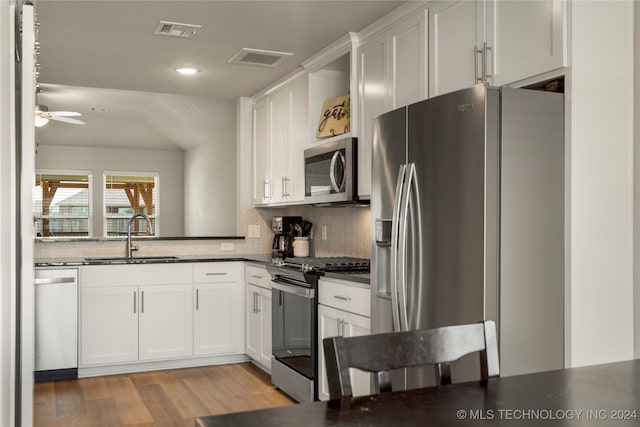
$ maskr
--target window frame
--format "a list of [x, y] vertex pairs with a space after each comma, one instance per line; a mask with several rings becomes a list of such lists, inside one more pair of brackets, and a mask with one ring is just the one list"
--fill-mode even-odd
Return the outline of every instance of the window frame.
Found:
[[155, 203], [155, 215], [148, 215], [153, 221], [153, 235], [140, 235], [135, 238], [142, 238], [151, 239], [159, 237], [160, 233], [160, 172], [142, 171], [123, 171], [105, 170], [102, 174], [102, 199], [103, 207], [102, 211], [103, 237], [107, 239], [122, 239], [121, 235], [109, 236], [107, 224], [109, 219], [118, 218], [117, 216], [107, 213], [107, 176], [127, 176], [154, 177], [154, 187], [156, 192]]
[[[37, 188], [42, 188], [36, 185], [36, 177], [39, 175], [64, 175], [87, 176], [88, 204], [88, 210], [89, 212], [87, 216], [69, 216], [61, 218], [87, 218], [87, 236], [37, 236], [36, 227], [37, 218], [35, 215], [36, 200], [32, 191], [32, 206], [35, 208], [32, 210], [33, 222], [33, 230], [34, 238], [39, 239], [89, 239], [94, 237], [93, 230], [94, 211], [93, 200], [94, 185], [93, 184], [93, 170], [52, 169], [49, 168], [35, 169], [33, 185], [33, 192]], [[53, 219], [50, 215], [46, 218], [41, 214], [40, 220]], [[54, 217], [54, 219], [59, 219], [62, 217]]]

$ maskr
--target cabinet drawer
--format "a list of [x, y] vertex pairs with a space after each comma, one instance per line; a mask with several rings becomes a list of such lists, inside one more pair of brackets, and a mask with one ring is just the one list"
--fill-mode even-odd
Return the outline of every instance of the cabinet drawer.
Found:
[[194, 283], [210, 283], [236, 281], [242, 281], [243, 263], [239, 262], [215, 262], [211, 263], [198, 263], [194, 264], [193, 273]]
[[269, 289], [271, 288], [271, 276], [264, 267], [260, 267], [253, 265], [246, 265], [245, 270], [245, 277], [246, 283]]
[[342, 310], [358, 314], [363, 316], [370, 317], [370, 289], [357, 286], [345, 281], [336, 281], [320, 280], [318, 286], [319, 290], [319, 303], [328, 306]]

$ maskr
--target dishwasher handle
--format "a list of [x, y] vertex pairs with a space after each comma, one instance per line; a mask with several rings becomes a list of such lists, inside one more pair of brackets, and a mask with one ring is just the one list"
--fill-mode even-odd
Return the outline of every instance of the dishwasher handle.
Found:
[[47, 285], [54, 284], [71, 283], [75, 283], [77, 278], [73, 277], [61, 277], [59, 278], [35, 278], [34, 280], [34, 284], [37, 285]]

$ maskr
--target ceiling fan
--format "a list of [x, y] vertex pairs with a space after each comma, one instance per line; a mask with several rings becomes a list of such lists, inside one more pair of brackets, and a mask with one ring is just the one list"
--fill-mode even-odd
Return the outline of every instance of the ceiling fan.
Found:
[[81, 116], [81, 114], [77, 112], [67, 111], [48, 111], [48, 107], [40, 104], [36, 104], [35, 111], [35, 127], [41, 127], [47, 124], [49, 120], [53, 120], [68, 123], [82, 125], [87, 122], [80, 120], [71, 118], [69, 117], [74, 117]]

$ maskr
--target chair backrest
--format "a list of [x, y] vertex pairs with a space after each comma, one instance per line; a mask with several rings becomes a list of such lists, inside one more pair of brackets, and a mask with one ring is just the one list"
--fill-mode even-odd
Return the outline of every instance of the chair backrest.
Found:
[[500, 375], [495, 321], [490, 320], [479, 323], [450, 326], [433, 329], [398, 332], [352, 337], [331, 337], [323, 340], [328, 386], [331, 400], [352, 395], [349, 368], [355, 368], [376, 374], [376, 382], [380, 391], [390, 391], [390, 379], [389, 370], [426, 365], [434, 365], [441, 384], [451, 384], [449, 364], [468, 354], [478, 352], [480, 356], [481, 380]]

